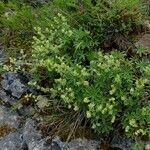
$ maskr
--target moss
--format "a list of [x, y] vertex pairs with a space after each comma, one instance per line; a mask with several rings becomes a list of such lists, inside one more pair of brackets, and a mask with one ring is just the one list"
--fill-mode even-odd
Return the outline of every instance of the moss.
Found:
[[5, 136], [8, 135], [8, 134], [16, 131], [16, 129], [7, 124], [3, 124], [1, 125], [0, 126], [0, 138]]

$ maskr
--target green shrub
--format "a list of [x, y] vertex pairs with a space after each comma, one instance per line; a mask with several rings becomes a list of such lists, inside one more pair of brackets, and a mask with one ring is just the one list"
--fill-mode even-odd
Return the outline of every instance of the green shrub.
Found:
[[[66, 18], [60, 14], [57, 14], [59, 15], [52, 20], [49, 28], [46, 28], [46, 30], [42, 30], [40, 27], [34, 29], [41, 35], [38, 38], [34, 36], [35, 41], [36, 40], [39, 41], [38, 46], [33, 44], [33, 48], [38, 50], [34, 51], [36, 59], [37, 58], [42, 58], [49, 57], [49, 55], [53, 55], [54, 56], [56, 55], [60, 56], [65, 55], [69, 55], [72, 59], [72, 61], [77, 61], [85, 59], [85, 54], [91, 50], [96, 44], [96, 43], [92, 38], [89, 32], [80, 28], [81, 29], [76, 29], [70, 26], [68, 23]], [[40, 48], [43, 47], [43, 49]]]
[[[29, 51], [32, 41], [32, 37], [35, 33], [33, 27], [39, 27], [42, 29], [49, 28], [53, 19], [56, 15], [59, 12], [63, 14], [69, 20], [68, 24], [70, 27], [74, 27], [78, 30], [80, 27], [80, 33], [76, 34], [85, 39], [86, 34], [81, 36], [83, 30], [90, 31], [90, 38], [92, 38], [95, 43], [94, 46], [97, 50], [101, 44], [108, 41], [111, 42], [115, 40], [117, 35], [120, 34], [127, 35], [133, 31], [142, 22], [143, 16], [141, 7], [142, 5], [139, 0], [126, 1], [122, 0], [115, 0], [107, 1], [103, 0], [98, 0], [95, 6], [91, 3], [91, 0], [86, 0], [80, 3], [75, 0], [54, 0], [48, 4], [42, 5], [41, 7], [33, 8], [25, 3], [21, 3], [15, 0], [11, 1], [4, 5], [2, 1], [0, 4], [0, 9], [1, 19], [0, 17], [1, 36], [0, 41], [6, 45], [12, 51], [17, 48], [18, 50], [23, 48]], [[79, 37], [73, 37], [76, 39]]]
[[[32, 67], [34, 81], [34, 85], [41, 86], [42, 91], [49, 93], [51, 99], [58, 99], [61, 105], [65, 105], [69, 109], [73, 109], [76, 111], [84, 113], [86, 118], [90, 119], [92, 127], [98, 132], [107, 133], [115, 129], [116, 125], [121, 127], [129, 136], [148, 135], [150, 134], [150, 118], [148, 114], [150, 110], [149, 103], [147, 99], [149, 91], [149, 74], [150, 66], [148, 61], [148, 63], [136, 61], [133, 59], [129, 60], [126, 55], [120, 52], [114, 51], [108, 54], [104, 54], [100, 52], [93, 51], [90, 43], [92, 42], [88, 32], [83, 30], [71, 28], [67, 23], [67, 21], [60, 13], [54, 20], [50, 28], [42, 31], [41, 28], [36, 28], [38, 36], [34, 37], [33, 50], [33, 55], [34, 63]], [[72, 56], [77, 49], [80, 55], [84, 51], [83, 56], [87, 58], [88, 63], [83, 63], [83, 59], [78, 59], [78, 55], [75, 57]], [[87, 48], [90, 52], [84, 52]], [[43, 84], [41, 84], [43, 80], [47, 81]], [[45, 32], [50, 36], [45, 36]], [[83, 38], [77, 39], [78, 36]], [[81, 30], [82, 34], [80, 35]]]
[[[143, 17], [141, 6], [142, 6], [139, 0], [132, 0], [128, 1], [122, 0], [111, 0], [107, 1], [103, 0], [98, 0], [94, 6], [90, 0], [87, 0], [81, 3], [70, 0], [54, 0], [50, 7], [48, 4], [34, 9], [31, 6], [18, 4], [13, 2], [6, 5], [0, 2], [0, 24], [3, 43], [10, 46], [11, 48], [16, 47], [20, 50], [20, 46], [28, 51], [33, 40], [32, 59], [33, 59], [31, 64], [26, 61], [27, 55], [23, 54], [25, 60], [18, 59], [10, 59], [10, 66], [5, 65], [1, 68], [8, 71], [25, 71], [24, 65], [28, 71], [32, 66], [33, 80], [33, 85], [37, 86], [42, 91], [47, 93], [50, 97], [50, 99], [57, 99], [60, 105], [64, 106], [65, 110], [71, 109], [83, 114], [85, 118], [90, 120], [92, 128], [96, 131], [102, 133], [108, 133], [113, 130], [116, 130], [119, 126], [129, 136], [150, 135], [150, 108], [148, 99], [149, 97], [149, 85], [150, 67], [149, 63], [143, 60], [139, 62], [138, 57], [129, 59], [125, 53], [118, 52], [115, 50], [109, 53], [103, 53], [99, 46], [103, 43], [108, 41], [113, 42], [118, 34], [125, 35], [130, 35], [137, 26], [141, 24]], [[138, 52], [142, 60], [143, 49], [139, 49]]]
[[67, 16], [71, 23], [78, 27], [78, 26], [82, 26], [85, 29], [91, 32], [96, 41], [100, 44], [106, 42], [112, 42], [116, 39], [118, 34], [127, 35], [131, 34], [133, 31], [137, 29], [139, 25], [141, 25], [144, 19], [142, 6], [143, 6], [140, 0], [128, 0], [130, 1], [122, 0], [98, 0], [96, 1], [96, 5], [92, 5], [91, 0], [88, 0], [82, 1], [82, 4], [77, 3], [76, 0], [71, 1], [69, 0], [65, 1], [61, 0], [54, 0], [54, 8], [56, 7], [58, 11], [62, 13]]

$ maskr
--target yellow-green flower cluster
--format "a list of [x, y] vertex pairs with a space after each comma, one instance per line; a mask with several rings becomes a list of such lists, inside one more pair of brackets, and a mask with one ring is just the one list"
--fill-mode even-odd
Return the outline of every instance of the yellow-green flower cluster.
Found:
[[[90, 33], [82, 30], [82, 29], [77, 30], [68, 25], [67, 20], [62, 14], [58, 14], [51, 23], [50, 27], [43, 31], [40, 27], [36, 29], [39, 36], [34, 37], [33, 52], [33, 57], [35, 60], [34, 68], [32, 69], [34, 73], [40, 76], [40, 72], [37, 67], [46, 69], [46, 75], [44, 79], [50, 80], [50, 88], [36, 87], [46, 93], [48, 93], [51, 98], [60, 100], [67, 108], [84, 113], [86, 118], [92, 121], [91, 122], [92, 127], [96, 130], [107, 133], [113, 129], [113, 125], [116, 121], [121, 122], [121, 124], [127, 133], [131, 133], [136, 135], [149, 133], [145, 129], [149, 119], [145, 113], [144, 108], [141, 112], [141, 107], [146, 104], [147, 105], [146, 97], [148, 94], [149, 81], [148, 77], [149, 67], [144, 65], [142, 73], [140, 68], [138, 71], [139, 66], [132, 59], [130, 60], [125, 58], [123, 53], [115, 51], [108, 53], [93, 51], [86, 53], [87, 45], [91, 42], [87, 42]], [[137, 117], [138, 113], [141, 116], [140, 121]], [[40, 77], [36, 79], [39, 83]], [[148, 112], [149, 108], [145, 110]], [[137, 113], [133, 114], [135, 110]]]
[[74, 102], [74, 98], [75, 98], [73, 90], [70, 88], [66, 88], [64, 89], [66, 90], [62, 91], [61, 98], [64, 102], [69, 104], [70, 103]]

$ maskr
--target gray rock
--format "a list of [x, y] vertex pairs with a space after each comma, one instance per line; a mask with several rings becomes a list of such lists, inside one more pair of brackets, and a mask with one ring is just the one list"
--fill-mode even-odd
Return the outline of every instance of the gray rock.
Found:
[[19, 115], [24, 116], [28, 116], [29, 117], [33, 116], [36, 112], [35, 108], [32, 106], [23, 106], [17, 109], [19, 110], [17, 111]]
[[96, 150], [100, 148], [100, 145], [102, 143], [97, 141], [84, 139], [79, 139], [71, 140], [73, 141], [66, 143], [68, 142], [63, 142], [58, 138], [54, 138], [56, 139], [53, 139], [51, 147], [52, 147], [52, 150]]
[[33, 140], [32, 142], [28, 143], [28, 150], [51, 150], [50, 144], [49, 146], [46, 142], [46, 139], [42, 139], [39, 141], [38, 142]]
[[36, 122], [30, 119], [29, 118], [26, 122], [23, 133], [23, 139], [26, 144], [27, 144], [28, 148], [28, 150], [97, 150], [100, 145], [100, 142], [89, 140], [84, 139], [80, 139], [72, 140], [72, 141], [68, 143], [66, 142], [62, 142], [58, 137], [53, 139], [51, 144], [48, 144], [48, 138], [43, 138], [41, 132], [36, 129]]
[[26, 93], [33, 92], [33, 91], [27, 84], [27, 83], [29, 80], [27, 76], [18, 74], [16, 73], [10, 72], [8, 72], [2, 75], [3, 80], [1, 82], [0, 95], [0, 99], [5, 103], [9, 103], [11, 105], [15, 103], [22, 95]]
[[1, 82], [1, 85], [3, 89], [11, 93], [11, 95], [17, 98], [20, 98], [22, 95], [23, 94], [26, 92], [27, 92], [28, 88], [23, 84], [22, 83], [19, 78], [18, 75], [18, 74], [10, 72], [7, 73], [2, 76], [4, 78]]
[[8, 95], [0, 86], [0, 98], [4, 103], [8, 104], [12, 104], [16, 102], [16, 99], [12, 97], [10, 96], [12, 95]]
[[14, 133], [12, 133], [8, 135], [0, 141], [0, 150], [23, 150], [23, 144], [24, 146], [22, 139], [21, 134], [20, 134], [16, 132]]
[[61, 141], [59, 137], [57, 137], [53, 139], [51, 145], [51, 150], [62, 150], [63, 149], [64, 143]]
[[33, 119], [28, 119], [25, 124], [23, 132], [23, 139], [26, 144], [27, 144], [28, 148], [28, 150], [49, 150], [51, 149], [50, 144], [47, 143], [48, 138], [47, 140], [47, 138], [42, 138], [42, 136], [41, 132], [37, 130], [36, 124], [35, 121], [31, 120]]
[[[38, 131], [35, 123], [36, 122], [31, 119], [27, 119], [27, 120], [23, 128], [14, 133], [10, 133], [10, 134], [4, 137], [0, 140], [0, 150], [25, 150], [23, 149], [32, 150], [51, 150], [51, 147], [49, 143], [48, 142], [49, 139], [47, 138], [43, 138], [41, 132], [39, 130]], [[4, 120], [2, 116], [0, 121], [3, 120]], [[9, 123], [10, 119], [9, 121], [10, 117], [7, 122]], [[14, 122], [13, 122], [14, 120], [12, 120], [12, 123], [13, 121], [12, 126]], [[0, 115], [3, 116], [5, 115]]]
[[75, 140], [70, 141], [72, 142], [66, 143], [64, 144], [63, 149], [64, 150], [98, 150], [96, 149], [100, 148], [100, 142], [91, 140], [83, 139], [77, 139]]
[[112, 148], [118, 148], [119, 149], [120, 148], [122, 150], [131, 150], [134, 143], [135, 142], [131, 139], [126, 137], [122, 137], [118, 135], [114, 136], [114, 137], [111, 143]]
[[13, 112], [3, 106], [0, 106], [0, 125], [6, 124], [13, 128], [17, 128], [15, 129], [19, 128], [20, 124], [21, 124], [21, 120], [17, 113], [15, 112]]
[[37, 131], [35, 123], [36, 122], [31, 119], [27, 119], [27, 120], [24, 126], [23, 133], [23, 138], [26, 143], [30, 143], [32, 141], [39, 141], [40, 140], [42, 136], [40, 132], [38, 131]]

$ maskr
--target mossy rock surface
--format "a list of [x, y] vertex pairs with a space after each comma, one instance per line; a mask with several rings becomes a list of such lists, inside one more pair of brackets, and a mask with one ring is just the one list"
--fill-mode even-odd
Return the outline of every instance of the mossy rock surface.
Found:
[[4, 125], [0, 125], [0, 138], [5, 136], [12, 132], [16, 131], [16, 129], [7, 124], [2, 124]]

